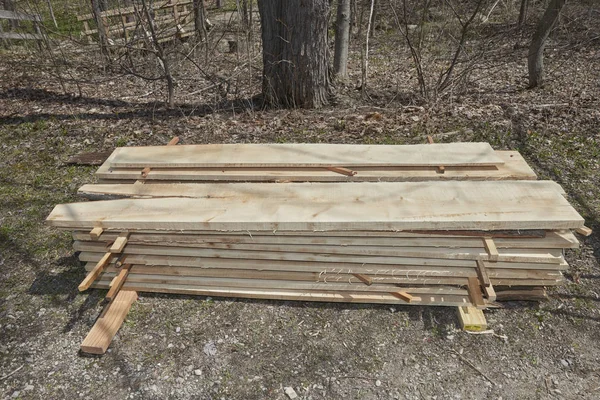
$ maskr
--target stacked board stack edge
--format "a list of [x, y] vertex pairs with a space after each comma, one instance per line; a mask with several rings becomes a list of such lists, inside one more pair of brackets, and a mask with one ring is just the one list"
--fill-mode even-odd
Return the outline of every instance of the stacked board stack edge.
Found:
[[[454, 306], [460, 309], [461, 324], [472, 329], [486, 325], [477, 312], [505, 300], [538, 300], [545, 296], [544, 287], [561, 284], [567, 265], [562, 252], [580, 245], [571, 230], [582, 230], [584, 221], [568, 202], [560, 185], [550, 181], [535, 181], [535, 175], [517, 152], [498, 152], [483, 142], [402, 146], [318, 145], [221, 145], [118, 148], [97, 171], [104, 184], [82, 186], [80, 193], [88, 198], [108, 200], [57, 205], [47, 219], [50, 225], [73, 232], [74, 246], [88, 274], [79, 287], [108, 289], [109, 311], [103, 314], [81, 348], [88, 352], [103, 353], [122, 320], [137, 291], [284, 300]], [[282, 177], [294, 183], [274, 183]]]

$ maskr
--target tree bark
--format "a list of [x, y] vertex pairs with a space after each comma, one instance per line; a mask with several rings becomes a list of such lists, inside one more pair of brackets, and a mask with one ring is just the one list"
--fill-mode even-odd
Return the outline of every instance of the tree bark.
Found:
[[521, 29], [525, 22], [527, 14], [528, 4], [529, 0], [521, 0], [520, 11], [518, 21], [518, 26], [517, 24], [518, 29]]
[[109, 56], [108, 44], [109, 46], [107, 31], [103, 18], [101, 16], [101, 0], [91, 0], [92, 9], [97, 26], [98, 34], [98, 39], [102, 54], [103, 54], [107, 57]]
[[312, 108], [318, 108], [327, 104], [331, 91], [329, 72], [328, 44], [327, 40], [328, 20], [330, 9], [328, 0], [305, 0], [291, 3], [284, 0], [259, 0], [258, 3], [262, 26], [263, 58], [263, 94], [266, 102], [272, 106]]
[[547, 39], [559, 16], [562, 9], [566, 2], [566, 0], [551, 0], [544, 14], [539, 22], [536, 30], [532, 38], [531, 44], [529, 48], [528, 59], [529, 88], [534, 88], [542, 84], [543, 78], [543, 55], [544, 49]]
[[338, 0], [335, 39], [334, 66], [334, 72], [335, 76], [342, 79], [347, 77], [347, 65], [350, 31], [350, 6], [351, 0]]
[[204, 6], [204, 0], [193, 0], [194, 16], [194, 22], [195, 26], [196, 34], [200, 40], [204, 40], [207, 36], [206, 21], [206, 12]]

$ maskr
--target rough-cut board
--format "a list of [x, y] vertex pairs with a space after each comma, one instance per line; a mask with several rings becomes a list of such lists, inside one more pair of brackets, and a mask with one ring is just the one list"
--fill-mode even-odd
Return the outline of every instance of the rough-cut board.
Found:
[[[227, 289], [199, 286], [171, 285], [163, 285], [155, 283], [140, 283], [126, 282], [123, 286], [123, 290], [133, 290], [141, 292], [173, 293], [177, 294], [198, 295], [220, 297], [236, 297], [258, 299], [272, 299], [306, 301], [329, 302], [395, 304], [454, 306], [471, 306], [468, 296], [461, 296], [447, 295], [443, 296], [429, 295], [420, 296], [420, 302], [407, 303], [388, 293], [383, 294], [373, 293], [322, 291], [312, 291], [268, 289]], [[105, 289], [109, 287], [110, 281], [102, 281], [94, 284], [95, 288]]]
[[458, 313], [459, 319], [461, 326], [464, 330], [477, 332], [487, 330], [487, 322], [483, 313], [480, 309], [473, 307], [466, 307], [458, 307]]
[[[201, 168], [154, 168], [148, 174], [144, 182], [161, 181], [242, 181], [265, 182], [274, 181], [297, 182], [305, 182], [370, 181], [374, 182], [387, 181], [469, 180], [536, 180], [537, 176], [520, 154], [515, 151], [496, 151], [495, 154], [505, 163], [497, 166], [474, 166], [468, 167], [454, 166], [446, 167], [444, 174], [439, 174], [436, 167], [354, 167], [355, 175], [351, 176], [340, 174], [325, 168], [307, 167], [303, 168], [295, 167], [284, 168], [280, 167], [273, 168], [259, 167], [251, 168], [247, 167]], [[111, 168], [110, 165], [116, 154], [112, 154], [95, 173], [100, 180], [118, 180], [134, 182], [140, 177], [140, 168]], [[101, 192], [95, 191], [93, 187], [85, 186], [91, 191], [87, 192], [82, 188], [79, 193], [84, 196], [105, 195]]]
[[[428, 267], [399, 269], [376, 271], [369, 271], [365, 273], [347, 273], [343, 271], [333, 271], [313, 269], [291, 271], [279, 270], [268, 263], [261, 266], [257, 265], [256, 269], [214, 268], [207, 268], [172, 266], [156, 266], [138, 265], [132, 266], [127, 264], [121, 268], [110, 265], [103, 272], [107, 274], [121, 274], [124, 270], [129, 271], [132, 267], [135, 274], [179, 276], [200, 277], [235, 277], [245, 279], [270, 279], [293, 280], [320, 282], [345, 282], [352, 283], [361, 282], [367, 284], [387, 282], [403, 283], [405, 278], [407, 282], [418, 279], [429, 280], [433, 283], [436, 279], [440, 279], [440, 285], [446, 279], [450, 278], [455, 279], [459, 283], [450, 283], [463, 285], [466, 277], [477, 277], [476, 272], [471, 268], [442, 268]], [[516, 285], [523, 285], [530, 281], [539, 280], [553, 281], [555, 285], [563, 279], [560, 272], [545, 270], [490, 269], [490, 274], [493, 279], [514, 280]], [[90, 271], [95, 264], [90, 262], [85, 265], [86, 271]]]
[[111, 167], [160, 167], [164, 168], [201, 167], [325, 167], [335, 166], [344, 167], [369, 166], [433, 166], [441, 164], [451, 166], [500, 165], [504, 162], [498, 157], [488, 143], [451, 143], [449, 144], [421, 145], [363, 145], [341, 144], [222, 144], [167, 146], [123, 147], [115, 150], [116, 155], [111, 162]]
[[137, 292], [128, 290], [121, 290], [112, 302], [107, 307], [97, 321], [86, 337], [81, 346], [81, 350], [86, 353], [95, 354], [104, 354], [109, 346], [116, 333], [122, 324], [132, 304], [137, 298]]
[[[331, 183], [308, 183], [293, 185], [288, 185], [280, 183], [267, 183], [263, 184], [249, 183], [240, 183], [218, 184], [213, 183], [199, 184], [195, 183], [111, 184], [83, 185], [79, 190], [79, 194], [84, 194], [88, 197], [97, 197], [103, 194], [109, 196], [105, 200], [129, 198], [201, 198], [244, 199], [253, 194], [258, 196], [262, 194], [261, 188], [270, 195], [285, 199], [294, 198], [313, 202], [322, 200], [317, 191], [326, 188], [337, 191], [347, 185], [352, 189], [377, 189], [374, 183], [363, 183], [364, 187], [354, 186], [362, 184], [356, 182], [351, 184]], [[538, 182], [522, 182], [526, 184], [538, 185], [548, 191], [553, 187], [557, 193], [563, 193], [563, 189], [557, 183], [550, 181], [542, 181]], [[406, 183], [408, 189], [415, 188], [426, 183]], [[303, 185], [304, 192], [295, 191], [297, 185]], [[401, 185], [401, 183], [394, 183], [386, 182], [378, 185]], [[430, 183], [435, 188], [439, 183]], [[286, 186], [290, 186], [290, 190], [284, 190]], [[353, 195], [344, 191], [343, 195]], [[511, 182], [518, 186], [520, 182]], [[312, 185], [309, 190], [306, 185]], [[278, 187], [277, 191], [272, 189]], [[326, 196], [325, 201], [329, 200]]]
[[[488, 256], [484, 251], [474, 248], [428, 248], [424, 247], [410, 248], [399, 247], [395, 248], [377, 247], [322, 246], [318, 245], [308, 246], [293, 246], [229, 245], [221, 246], [214, 244], [201, 247], [185, 247], [133, 245], [127, 247], [124, 254], [144, 254], [186, 256], [230, 258], [240, 258], [244, 257], [253, 258], [271, 257], [275, 259], [304, 259], [313, 257], [322, 259], [347, 258], [363, 259], [365, 263], [379, 259], [386, 259], [389, 263], [401, 258], [437, 258], [447, 260], [475, 260]], [[497, 261], [532, 263], [547, 263], [562, 264], [562, 250], [554, 249], [503, 249]], [[104, 251], [105, 247], [103, 243], [93, 242], [75, 242], [73, 248], [77, 251], [90, 251], [99, 252]]]
[[[424, 235], [420, 237], [344, 237], [304, 236], [284, 235], [280, 236], [274, 235], [269, 236], [256, 234], [234, 235], [195, 235], [155, 233], [154, 234], [132, 233], [127, 242], [133, 244], [165, 245], [174, 246], [194, 246], [194, 244], [233, 244], [308, 245], [366, 246], [417, 247], [477, 247], [482, 245], [482, 239], [465, 237], [428, 237]], [[579, 247], [579, 243], [575, 236], [569, 231], [549, 231], [545, 238], [507, 239], [501, 238], [493, 240], [499, 249], [507, 248], [552, 248], [559, 249]], [[107, 242], [116, 240], [119, 235], [115, 233], [105, 233], [97, 239]], [[85, 241], [90, 239], [89, 234], [82, 232], [75, 232], [73, 236], [75, 240]]]
[[[469, 260], [437, 259], [429, 258], [375, 257], [339, 256], [316, 256], [309, 254], [293, 254], [288, 256], [261, 252], [248, 253], [234, 252], [225, 254], [213, 253], [195, 253], [189, 256], [151, 255], [127, 255], [127, 262], [132, 263], [150, 265], [171, 265], [210, 268], [229, 268], [270, 269], [274, 266], [283, 270], [306, 270], [314, 267], [319, 271], [323, 270], [332, 271], [343, 271], [361, 273], [369, 270], [371, 274], [377, 271], [392, 270], [409, 266], [416, 268], [427, 266], [476, 268], [476, 262]], [[562, 271], [568, 269], [568, 265], [562, 258], [560, 264], [550, 263], [498, 262], [493, 265], [494, 268], [519, 269], [532, 269]], [[82, 252], [79, 257], [81, 261], [98, 261], [104, 253]], [[486, 265], [486, 269], [490, 268], [491, 263]]]
[[421, 229], [440, 230], [464, 229], [485, 230], [508, 229], [573, 229], [583, 226], [584, 220], [557, 190], [555, 184], [541, 181], [460, 182], [412, 183], [312, 183], [288, 185], [280, 184], [240, 184], [214, 185], [214, 197], [190, 199], [186, 198], [130, 199], [57, 205], [47, 219], [51, 225], [64, 228], [89, 229], [96, 226], [113, 229], [216, 230], [401, 230]]

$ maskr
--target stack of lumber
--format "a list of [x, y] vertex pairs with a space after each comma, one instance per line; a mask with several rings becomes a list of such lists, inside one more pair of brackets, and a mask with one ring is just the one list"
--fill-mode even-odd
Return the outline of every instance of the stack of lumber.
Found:
[[545, 296], [544, 287], [560, 284], [567, 266], [562, 251], [579, 246], [571, 230], [589, 235], [582, 218], [567, 201], [560, 186], [552, 181], [536, 181], [536, 175], [518, 153], [495, 151], [486, 143], [467, 143], [402, 146], [324, 145], [219, 145], [177, 146], [177, 137], [164, 147], [118, 148], [98, 170], [99, 184], [82, 186], [79, 194], [98, 201], [57, 205], [47, 219], [50, 225], [73, 232], [74, 246], [88, 273], [78, 289], [109, 289], [106, 297], [110, 302], [83, 343], [82, 351], [99, 354], [104, 353], [139, 291], [264, 299], [456, 306], [464, 329], [487, 329], [481, 309], [496, 306], [500, 300], [539, 300]]
[[[583, 218], [568, 204], [559, 185], [549, 181], [534, 181], [535, 175], [517, 152], [496, 152], [485, 142], [402, 146], [318, 145], [209, 145], [118, 148], [97, 171], [103, 183], [80, 188], [84, 196], [114, 200], [57, 205], [48, 218], [50, 225], [74, 231], [75, 247], [90, 274], [80, 287], [119, 288], [140, 291], [276, 299], [493, 307], [506, 288], [518, 298], [539, 297], [541, 288], [561, 283], [566, 265], [562, 250], [579, 246], [571, 230], [583, 227]], [[277, 180], [312, 182], [298, 183], [268, 183]], [[235, 182], [197, 184], [208, 181]]]

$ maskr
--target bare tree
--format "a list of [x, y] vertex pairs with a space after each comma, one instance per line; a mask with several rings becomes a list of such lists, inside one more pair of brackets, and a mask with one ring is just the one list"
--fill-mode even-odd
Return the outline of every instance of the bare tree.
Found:
[[98, 42], [100, 46], [102, 54], [106, 57], [109, 57], [109, 50], [108, 48], [109, 44], [107, 30], [103, 19], [101, 14], [103, 10], [102, 9], [102, 4], [105, 6], [104, 2], [101, 0], [91, 0], [91, 4], [94, 17], [97, 25], [98, 37]]
[[196, 34], [201, 40], [206, 40], [207, 36], [206, 17], [206, 12], [203, 0], [193, 0], [194, 15], [194, 19]]
[[350, 6], [351, 0], [338, 0], [336, 25], [335, 34], [334, 70], [335, 76], [343, 79], [347, 77], [347, 66], [350, 32]]
[[275, 106], [313, 108], [318, 108], [328, 103], [331, 92], [327, 36], [329, 12], [329, 0], [308, 0], [290, 3], [284, 0], [259, 0], [258, 4], [262, 24], [263, 60], [263, 94], [267, 103]]
[[528, 59], [529, 88], [533, 88], [542, 84], [543, 78], [543, 54], [545, 45], [548, 37], [559, 17], [560, 13], [567, 0], [551, 0], [544, 14], [539, 22], [535, 32], [532, 38], [531, 44], [529, 48]]
[[529, 0], [521, 0], [520, 10], [519, 15], [518, 22], [518, 26], [517, 24], [518, 29], [521, 29], [525, 22], [527, 15], [528, 4]]

